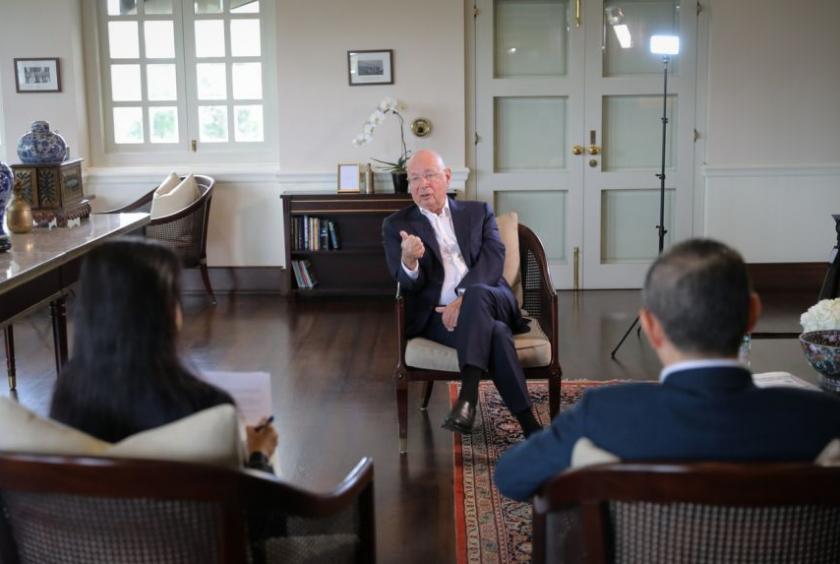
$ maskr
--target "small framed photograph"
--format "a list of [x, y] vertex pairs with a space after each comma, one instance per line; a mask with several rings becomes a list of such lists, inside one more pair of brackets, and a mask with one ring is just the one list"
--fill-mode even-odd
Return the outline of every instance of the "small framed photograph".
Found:
[[17, 93], [40, 92], [61, 92], [59, 58], [15, 58], [14, 63], [16, 82], [16, 89]]
[[360, 191], [363, 169], [361, 164], [355, 163], [338, 163], [337, 186], [338, 193], [359, 193]]
[[393, 84], [393, 50], [374, 50], [348, 51], [348, 77], [350, 86], [382, 84]]

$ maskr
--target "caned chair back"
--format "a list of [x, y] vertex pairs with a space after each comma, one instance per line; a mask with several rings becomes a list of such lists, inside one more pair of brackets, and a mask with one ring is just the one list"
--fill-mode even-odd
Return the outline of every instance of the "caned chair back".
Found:
[[825, 468], [803, 463], [710, 463], [683, 464], [657, 463], [621, 463], [578, 469], [563, 473], [544, 485], [534, 500], [534, 562], [645, 563], [715, 563], [738, 562], [787, 563], [840, 562], [840, 468]]

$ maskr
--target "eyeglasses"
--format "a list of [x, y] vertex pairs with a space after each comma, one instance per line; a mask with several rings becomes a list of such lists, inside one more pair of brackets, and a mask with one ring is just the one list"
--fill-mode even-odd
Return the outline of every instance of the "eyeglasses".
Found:
[[429, 182], [435, 180], [441, 176], [442, 172], [428, 172], [424, 174], [419, 176], [413, 176], [408, 179], [410, 185], [415, 186], [421, 185], [424, 181]]

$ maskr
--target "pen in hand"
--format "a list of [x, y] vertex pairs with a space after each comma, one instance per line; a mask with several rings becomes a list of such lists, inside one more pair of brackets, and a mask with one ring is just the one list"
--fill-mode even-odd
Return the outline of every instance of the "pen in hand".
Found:
[[257, 432], [258, 432], [272, 423], [274, 419], [274, 418], [273, 414], [266, 419], [264, 423], [258, 425], [253, 429]]

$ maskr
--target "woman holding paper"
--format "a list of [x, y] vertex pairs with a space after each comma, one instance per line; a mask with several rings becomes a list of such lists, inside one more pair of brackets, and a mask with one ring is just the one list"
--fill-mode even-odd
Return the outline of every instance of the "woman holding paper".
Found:
[[[182, 321], [180, 302], [180, 265], [176, 256], [163, 245], [141, 238], [128, 238], [105, 242], [88, 254], [82, 266], [80, 286], [75, 305], [73, 354], [57, 381], [50, 410], [52, 418], [103, 440], [116, 442], [134, 434], [169, 423], [217, 405], [235, 403], [229, 394], [199, 379], [188, 370], [178, 355], [177, 338]], [[249, 454], [248, 467], [272, 471], [268, 461], [277, 446], [277, 432], [266, 418], [257, 425], [246, 427], [246, 444]]]

